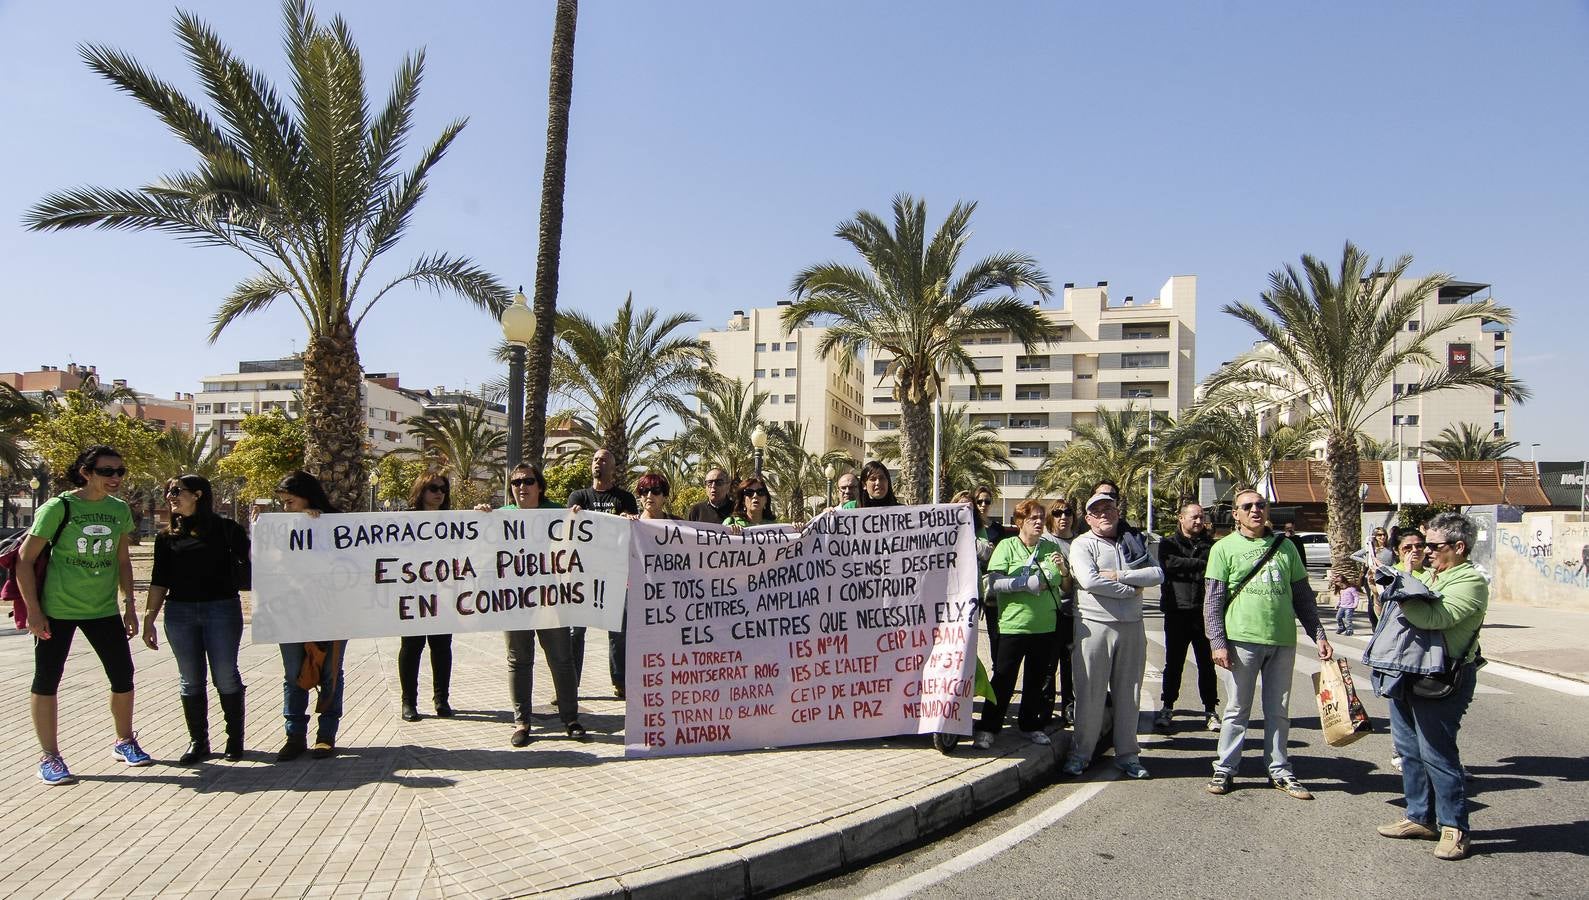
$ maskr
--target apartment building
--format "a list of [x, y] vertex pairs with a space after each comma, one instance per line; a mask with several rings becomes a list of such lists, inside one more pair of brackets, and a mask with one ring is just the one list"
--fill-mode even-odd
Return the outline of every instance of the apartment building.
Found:
[[780, 317], [789, 301], [780, 301], [775, 307], [733, 311], [726, 328], [703, 331], [698, 338], [713, 348], [717, 361], [716, 370], [722, 377], [741, 380], [770, 395], [762, 410], [766, 422], [804, 423], [807, 451], [817, 454], [841, 449], [859, 460], [862, 456], [865, 425], [863, 417], [863, 369], [857, 360], [846, 370], [838, 355], [823, 360], [815, 349], [826, 328], [808, 327], [789, 332], [782, 327]]
[[[194, 427], [200, 431], [211, 427], [224, 453], [229, 452], [242, 437], [241, 422], [244, 416], [278, 410], [294, 416], [301, 414], [303, 371], [301, 359], [286, 359], [241, 361], [237, 372], [204, 376], [201, 390], [194, 398]], [[398, 373], [366, 373], [361, 391], [369, 451], [376, 457], [400, 448], [418, 448], [418, 443], [402, 423], [407, 418], [424, 412], [428, 395], [399, 387]]]
[[[99, 377], [97, 366], [72, 364], [64, 368], [46, 365], [29, 372], [0, 372], [0, 381], [35, 399], [50, 395], [57, 398], [90, 382], [96, 383], [105, 391], [129, 388], [127, 379], [114, 379], [107, 384]], [[124, 415], [147, 422], [163, 430], [189, 431], [193, 425], [193, 394], [179, 392], [169, 399], [134, 390], [136, 401], [112, 404], [109, 408]]]
[[[1417, 459], [1422, 442], [1438, 437], [1442, 430], [1465, 423], [1492, 429], [1499, 438], [1510, 434], [1511, 402], [1501, 393], [1478, 389], [1452, 389], [1429, 394], [1418, 394], [1416, 384], [1442, 369], [1457, 370], [1492, 365], [1505, 369], [1512, 351], [1512, 333], [1504, 323], [1476, 320], [1466, 321], [1443, 333], [1430, 349], [1440, 362], [1434, 367], [1411, 365], [1398, 369], [1390, 383], [1383, 385], [1370, 400], [1370, 406], [1387, 405], [1364, 423], [1363, 432], [1378, 442], [1399, 447], [1402, 458]], [[1475, 282], [1451, 281], [1425, 300], [1417, 316], [1406, 324], [1409, 341], [1426, 324], [1441, 317], [1453, 305], [1492, 299], [1491, 285]], [[1316, 404], [1316, 399], [1300, 389], [1293, 395], [1258, 411], [1261, 429], [1301, 421]], [[1392, 290], [1392, 297], [1415, 286], [1417, 279], [1401, 279]], [[1314, 457], [1323, 459], [1325, 441], [1321, 438], [1313, 445]], [[1262, 351], [1266, 345], [1260, 343], [1255, 349]]]
[[[977, 335], [966, 347], [976, 369], [974, 373], [946, 373], [945, 402], [966, 405], [969, 417], [994, 429], [1008, 446], [1014, 468], [1001, 476], [997, 514], [1004, 520], [1031, 489], [1040, 460], [1072, 439], [1074, 426], [1095, 420], [1097, 407], [1122, 408], [1127, 404], [1175, 414], [1191, 403], [1195, 383], [1196, 275], [1185, 275], [1168, 278], [1155, 297], [1143, 301], [1131, 296], [1112, 304], [1107, 281], [1081, 288], [1065, 283], [1058, 306], [1038, 305], [1059, 334], [1055, 342], [1027, 353], [1007, 332]], [[883, 379], [892, 356], [877, 352], [866, 362], [870, 376], [864, 402], [866, 448], [900, 428], [900, 405], [892, 396], [893, 384]]]

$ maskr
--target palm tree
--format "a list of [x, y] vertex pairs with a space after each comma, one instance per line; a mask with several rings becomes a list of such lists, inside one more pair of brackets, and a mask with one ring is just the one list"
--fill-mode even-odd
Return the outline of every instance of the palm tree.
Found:
[[9, 384], [0, 381], [0, 471], [19, 478], [31, 477], [32, 465], [31, 454], [27, 448], [26, 435], [36, 417], [44, 412], [44, 407]]
[[573, 404], [573, 412], [589, 422], [602, 447], [613, 454], [618, 473], [627, 472], [636, 437], [633, 431], [655, 412], [668, 412], [684, 419], [690, 412], [681, 397], [715, 379], [711, 369], [716, 359], [711, 347], [696, 338], [673, 336], [675, 331], [698, 320], [695, 316], [681, 313], [661, 318], [655, 309], [634, 310], [632, 294], [625, 299], [611, 324], [598, 324], [580, 312], [558, 314], [552, 373], [553, 391]]
[[1051, 292], [1048, 279], [1032, 257], [1012, 252], [997, 253], [976, 262], [957, 276], [955, 272], [968, 237], [975, 203], [957, 203], [929, 241], [925, 203], [903, 193], [893, 199], [893, 230], [875, 214], [863, 210], [837, 228], [836, 235], [851, 244], [864, 260], [864, 269], [831, 261], [810, 267], [795, 276], [791, 289], [797, 300], [783, 312], [782, 323], [789, 331], [824, 319], [831, 325], [817, 344], [823, 358], [842, 351], [846, 367], [868, 347], [893, 355], [885, 374], [902, 406], [901, 488], [907, 502], [923, 502], [930, 497], [931, 403], [941, 392], [945, 371], [977, 373], [962, 343], [977, 332], [1009, 331], [1028, 353], [1051, 340], [1054, 331], [1042, 313], [1026, 300], [1011, 294], [987, 295], [1001, 289], [1012, 292], [1027, 288], [1046, 298]]
[[[972, 421], [966, 404], [954, 405], [944, 406], [942, 417], [940, 461], [940, 494], [946, 499], [959, 490], [973, 490], [980, 485], [992, 486], [998, 484], [997, 469], [1008, 470], [1013, 468], [1007, 444], [998, 438], [996, 430], [982, 423]], [[901, 441], [899, 435], [891, 434], [873, 443], [874, 456], [881, 462], [892, 463], [901, 457]]]
[[1398, 457], [1398, 445], [1393, 441], [1380, 441], [1365, 433], [1358, 433], [1358, 447], [1359, 459], [1365, 461], [1395, 461]]
[[856, 461], [844, 450], [832, 450], [818, 454], [806, 449], [807, 433], [805, 423], [779, 422], [768, 425], [769, 441], [764, 468], [764, 473], [775, 496], [787, 506], [787, 521], [802, 521], [809, 513], [808, 498], [827, 496], [826, 466], [833, 465], [836, 470], [854, 468]]
[[763, 425], [762, 410], [770, 395], [738, 379], [724, 380], [719, 379], [695, 392], [693, 398], [700, 409], [688, 413], [685, 430], [675, 440], [683, 451], [698, 458], [703, 468], [721, 466], [736, 478], [746, 477], [753, 469], [753, 452], [752, 435], [758, 425]]
[[1188, 496], [1198, 477], [1210, 473], [1239, 485], [1259, 485], [1269, 474], [1276, 460], [1308, 459], [1314, 441], [1322, 434], [1322, 422], [1316, 417], [1309, 417], [1298, 423], [1277, 425], [1265, 431], [1260, 429], [1257, 415], [1252, 409], [1205, 403], [1191, 409], [1170, 427], [1158, 449], [1172, 472], [1167, 481], [1179, 482]]
[[408, 417], [403, 424], [421, 441], [420, 450], [401, 450], [393, 452], [415, 455], [425, 460], [431, 467], [449, 475], [452, 481], [452, 499], [459, 508], [469, 505], [490, 491], [479, 489], [479, 482], [491, 479], [507, 444], [507, 434], [486, 420], [484, 406], [462, 405], [453, 407], [428, 411], [421, 415]]
[[423, 52], [412, 54], [399, 67], [387, 105], [371, 118], [361, 55], [341, 17], [321, 25], [305, 0], [284, 0], [285, 38], [294, 96], [284, 102], [260, 70], [245, 65], [202, 20], [182, 11], [176, 15], [175, 32], [214, 110], [207, 110], [118, 50], [98, 45], [84, 46], [82, 56], [90, 68], [155, 113], [199, 158], [196, 170], [166, 176], [138, 189], [77, 188], [51, 195], [32, 207], [24, 221], [35, 231], [87, 227], [162, 231], [201, 245], [227, 247], [243, 253], [258, 270], [235, 287], [214, 315], [211, 341], [235, 321], [287, 297], [309, 330], [303, 359], [305, 376], [306, 466], [322, 478], [335, 504], [358, 509], [367, 494], [357, 330], [376, 302], [400, 285], [419, 285], [460, 295], [493, 316], [504, 307], [508, 293], [498, 281], [468, 259], [437, 252], [421, 257], [366, 296], [360, 293], [373, 263], [397, 245], [427, 188], [428, 176], [466, 123], [453, 120], [407, 171], [399, 169], [399, 157], [410, 136], [424, 63]]
[[[555, 322], [559, 276], [570, 108], [571, 104], [574, 50], [578, 7], [577, 0], [558, 0], [552, 39], [549, 84], [547, 146], [543, 174], [536, 276], [532, 306], [538, 323]], [[551, 329], [538, 324], [528, 354], [526, 369], [526, 406], [523, 458], [538, 466], [542, 460], [548, 397], [553, 385], [554, 336]]]
[[1153, 416], [1153, 430], [1164, 435], [1170, 432], [1172, 424], [1166, 413], [1137, 408], [1129, 402], [1124, 408], [1112, 410], [1101, 406], [1094, 411], [1094, 421], [1074, 424], [1072, 440], [1060, 448], [1050, 450], [1038, 467], [1029, 497], [1081, 496], [1100, 481], [1112, 481], [1120, 488], [1126, 508], [1122, 515], [1139, 516], [1145, 512], [1146, 477], [1160, 451], [1158, 447], [1149, 448], [1149, 415]]
[[[1290, 265], [1269, 275], [1270, 288], [1261, 295], [1262, 308], [1246, 302], [1227, 304], [1223, 311], [1249, 324], [1266, 343], [1217, 371], [1206, 383], [1209, 402], [1267, 400], [1305, 395], [1325, 424], [1329, 530], [1333, 571], [1344, 574], [1350, 570], [1348, 555], [1358, 547], [1360, 514], [1358, 439], [1369, 417], [1391, 406], [1394, 396], [1383, 388], [1410, 366], [1423, 374], [1410, 389], [1420, 393], [1470, 388], [1496, 392], [1521, 402], [1531, 393], [1517, 378], [1491, 365], [1451, 370], [1433, 352], [1453, 327], [1472, 320], [1512, 322], [1512, 311], [1489, 300], [1424, 309], [1426, 303], [1449, 278], [1441, 273], [1421, 279], [1407, 291], [1398, 287], [1413, 259], [1404, 255], [1388, 268], [1347, 241], [1337, 269], [1310, 255], [1303, 255], [1300, 269]], [[1420, 330], [1408, 332], [1408, 321], [1422, 318]]]
[[1451, 461], [1484, 461], [1512, 459], [1511, 452], [1519, 446], [1518, 442], [1505, 440], [1495, 435], [1493, 429], [1482, 431], [1475, 424], [1463, 422], [1456, 427], [1446, 426], [1437, 437], [1424, 443], [1423, 450], [1442, 460]]
[[162, 433], [157, 444], [157, 449], [151, 474], [155, 482], [162, 485], [168, 480], [184, 474], [194, 474], [214, 481], [218, 475], [218, 466], [222, 456], [219, 442], [211, 446], [213, 427], [199, 433], [195, 433], [173, 429]]

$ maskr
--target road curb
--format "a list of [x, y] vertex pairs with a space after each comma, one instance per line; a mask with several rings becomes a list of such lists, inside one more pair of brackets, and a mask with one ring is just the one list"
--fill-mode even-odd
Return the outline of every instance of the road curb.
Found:
[[535, 895], [556, 900], [594, 900], [598, 898], [651, 898], [655, 897], [732, 898], [762, 894], [816, 878], [833, 875], [955, 827], [1018, 796], [1025, 796], [1050, 784], [1068, 741], [1068, 732], [1055, 732], [1053, 745], [1025, 744], [1014, 732], [1006, 735], [1012, 747], [971, 771], [955, 775], [869, 807], [731, 848], [718, 850], [613, 877]]

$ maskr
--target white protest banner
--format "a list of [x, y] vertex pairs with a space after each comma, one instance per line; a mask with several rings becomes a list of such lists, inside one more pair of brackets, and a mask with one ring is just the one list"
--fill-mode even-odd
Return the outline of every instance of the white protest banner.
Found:
[[559, 510], [502, 510], [335, 514], [312, 518], [299, 514], [260, 515], [252, 531], [253, 640], [263, 643], [544, 628], [573, 625], [615, 630], [621, 628], [631, 534], [629, 519], [605, 514]]
[[637, 520], [631, 550], [625, 755], [637, 757], [706, 753], [914, 733], [971, 733], [975, 664], [977, 569], [971, 510], [959, 504], [830, 511], [810, 523], [802, 534], [786, 526], [753, 527], [736, 536], [720, 527], [665, 520]]

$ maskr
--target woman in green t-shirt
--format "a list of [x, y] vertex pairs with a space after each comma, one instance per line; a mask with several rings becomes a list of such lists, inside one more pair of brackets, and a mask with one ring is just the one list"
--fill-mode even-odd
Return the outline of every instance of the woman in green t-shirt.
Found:
[[999, 595], [998, 607], [1000, 638], [998, 653], [994, 659], [992, 685], [996, 700], [985, 702], [974, 742], [978, 748], [989, 748], [1002, 725], [1020, 671], [1024, 667], [1019, 727], [1031, 742], [1045, 746], [1051, 742], [1042, 725], [1042, 684], [1049, 671], [1048, 662], [1068, 568], [1055, 542], [1044, 540], [1046, 513], [1042, 501], [1025, 500], [1014, 509], [1019, 532], [1001, 541], [994, 549], [987, 566], [989, 585], [986, 593]]
[[[140, 748], [132, 727], [134, 671], [128, 639], [138, 633], [129, 542], [134, 526], [129, 506], [115, 496], [128, 472], [121, 456], [112, 447], [97, 445], [84, 450], [66, 474], [75, 487], [41, 505], [21, 550], [16, 576], [27, 611], [27, 629], [35, 638], [35, 668], [31, 691], [31, 714], [42, 752], [38, 777], [50, 786], [76, 782], [60, 755], [57, 738], [57, 693], [75, 632], [81, 631], [95, 650], [111, 684], [111, 706], [116, 734], [113, 756], [131, 766], [148, 766], [153, 760]], [[47, 548], [50, 552], [42, 592], [35, 579], [34, 563]], [[118, 585], [125, 609], [117, 614]]]

